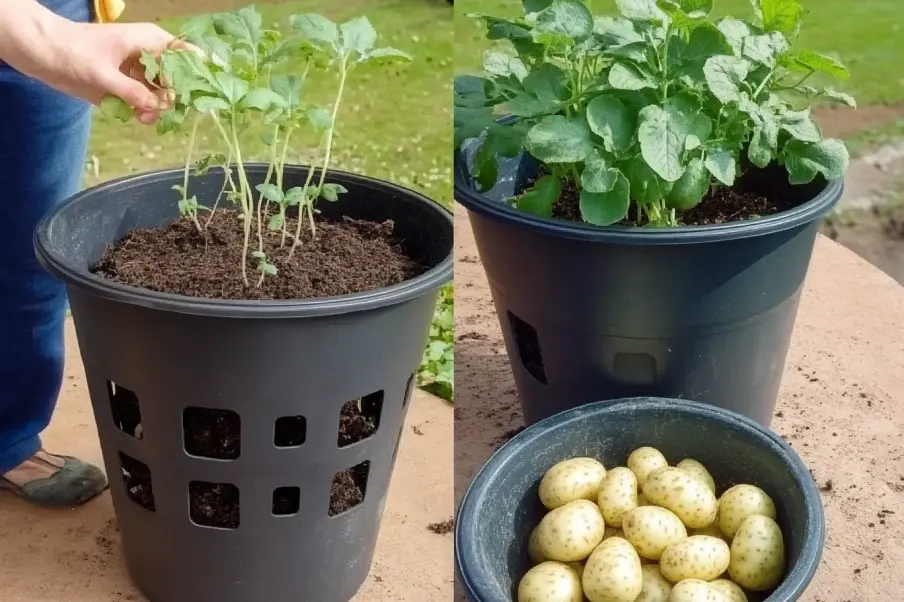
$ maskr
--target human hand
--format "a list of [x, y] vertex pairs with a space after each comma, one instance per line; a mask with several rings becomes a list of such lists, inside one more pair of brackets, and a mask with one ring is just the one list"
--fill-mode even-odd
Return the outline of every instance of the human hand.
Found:
[[122, 23], [96, 24], [76, 23], [58, 17], [47, 11], [13, 32], [3, 59], [18, 70], [64, 93], [80, 98], [93, 104], [99, 104], [104, 96], [109, 94], [120, 98], [134, 108], [138, 119], [143, 123], [150, 124], [157, 120], [161, 110], [166, 109], [167, 91], [156, 88], [146, 82], [143, 67], [139, 61], [142, 50], [159, 53], [168, 47], [185, 47], [185, 44], [158, 26], [148, 23]]

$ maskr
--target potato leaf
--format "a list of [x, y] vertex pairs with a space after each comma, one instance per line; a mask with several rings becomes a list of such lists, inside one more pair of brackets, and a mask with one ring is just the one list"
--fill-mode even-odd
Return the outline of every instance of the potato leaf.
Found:
[[558, 202], [561, 194], [561, 183], [558, 177], [551, 175], [547, 175], [538, 179], [534, 186], [517, 199], [517, 207], [526, 212], [543, 217], [547, 217], [551, 216], [554, 205]]
[[581, 192], [579, 203], [581, 215], [587, 222], [599, 226], [606, 226], [614, 224], [625, 218], [630, 205], [630, 183], [624, 175], [615, 170], [617, 175], [613, 186], [609, 191], [597, 193], [585, 189]]

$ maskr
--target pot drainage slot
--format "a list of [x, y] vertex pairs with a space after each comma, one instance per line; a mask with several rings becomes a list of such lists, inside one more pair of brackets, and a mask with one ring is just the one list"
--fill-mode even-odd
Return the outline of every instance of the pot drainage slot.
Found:
[[329, 511], [329, 516], [335, 516], [346, 512], [363, 503], [366, 493], [366, 488], [369, 475], [370, 461], [365, 461], [353, 467], [340, 471], [334, 476], [331, 487]]
[[111, 381], [106, 382], [108, 398], [110, 403], [113, 420], [118, 429], [135, 438], [142, 439], [141, 416], [139, 400], [135, 392]]
[[156, 511], [151, 472], [148, 466], [142, 462], [120, 452], [119, 457], [121, 465], [121, 471], [127, 496], [131, 501], [152, 512]]
[[187, 407], [183, 413], [183, 424], [184, 446], [186, 453], [193, 456], [204, 458], [224, 460], [235, 460], [240, 456], [241, 446], [241, 421], [239, 416], [236, 412], [229, 410], [194, 407]]
[[406, 388], [405, 395], [402, 407], [406, 408], [411, 399], [413, 393], [416, 374], [412, 374], [407, 383]]
[[375, 434], [379, 426], [384, 394], [382, 390], [356, 400], [345, 403], [341, 408], [339, 420], [338, 439], [338, 444], [340, 448], [349, 446], [369, 438]]
[[523, 366], [527, 372], [542, 384], [547, 385], [547, 380], [538, 335], [535, 328], [509, 311], [507, 315], [514, 339], [516, 343], [519, 357]]
[[272, 513], [276, 516], [289, 516], [297, 514], [300, 509], [300, 487], [281, 487], [274, 490], [273, 494], [272, 509]]
[[239, 490], [235, 485], [227, 483], [216, 483], [200, 481], [190, 481], [189, 486], [189, 509], [191, 522], [199, 526], [226, 529], [237, 529], [240, 523], [239, 506]]
[[274, 445], [279, 448], [288, 448], [301, 446], [306, 441], [306, 418], [302, 416], [285, 416], [277, 419], [275, 424], [274, 441]]

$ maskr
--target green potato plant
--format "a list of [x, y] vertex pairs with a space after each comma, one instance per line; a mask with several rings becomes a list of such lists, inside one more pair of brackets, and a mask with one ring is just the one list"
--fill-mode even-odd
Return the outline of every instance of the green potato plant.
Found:
[[[808, 184], [820, 174], [829, 179], [841, 178], [849, 166], [849, 155], [842, 141], [824, 137], [810, 115], [810, 102], [823, 98], [856, 107], [853, 97], [838, 91], [806, 85], [816, 73], [847, 79], [850, 72], [835, 59], [810, 51], [793, 49], [806, 12], [797, 0], [752, 0], [756, 20], [751, 22], [731, 17], [712, 20], [713, 0], [616, 0], [620, 16], [595, 16], [582, 0], [523, 0], [524, 16], [510, 19], [480, 14], [490, 40], [507, 40], [515, 53], [492, 49], [484, 54], [485, 76], [456, 76], [454, 94], [456, 147], [471, 138], [480, 138], [471, 173], [482, 190], [492, 189], [498, 179], [498, 157], [513, 157], [525, 150], [547, 168], [529, 190], [510, 201], [517, 209], [548, 218], [567, 184], [578, 189], [580, 211], [584, 221], [604, 227], [626, 219], [633, 200], [639, 219], [654, 227], [678, 226], [676, 212], [697, 206], [715, 186], [732, 187], [738, 179], [744, 152], [752, 165], [762, 168], [776, 161], [785, 168], [791, 184]], [[503, 124], [496, 120], [501, 112], [511, 116]]]
[[[409, 55], [393, 48], [377, 47], [378, 34], [365, 16], [338, 24], [318, 14], [300, 14], [290, 17], [291, 33], [264, 27], [260, 13], [252, 5], [235, 11], [201, 16], [186, 23], [174, 44], [159, 55], [144, 52], [141, 59], [148, 83], [171, 92], [172, 101], [158, 123], [158, 134], [189, 131], [183, 183], [173, 187], [179, 193], [178, 210], [203, 234], [218, 206], [203, 207], [189, 190], [190, 174], [202, 175], [215, 166], [224, 171], [223, 193], [238, 208], [245, 235], [240, 269], [245, 285], [249, 287], [248, 258], [257, 272], [256, 286], [261, 286], [265, 277], [277, 274], [277, 267], [267, 259], [264, 236], [279, 236], [281, 246], [290, 245], [289, 260], [300, 243], [303, 224], [307, 223], [312, 236], [316, 236], [315, 203], [321, 199], [334, 203], [346, 189], [338, 184], [325, 182], [332, 156], [335, 127], [347, 79], [357, 65], [371, 61], [391, 59], [411, 60]], [[318, 170], [312, 166], [303, 185], [286, 190], [283, 176], [292, 137], [305, 127], [320, 132], [322, 159]], [[266, 128], [262, 139], [269, 149], [269, 166], [263, 183], [252, 186], [245, 167], [247, 159], [240, 142], [243, 132], [260, 123]], [[312, 68], [336, 73], [337, 86], [332, 106], [322, 107], [306, 103], [302, 93]], [[198, 124], [209, 119], [215, 124], [225, 152], [194, 160]], [[106, 97], [100, 108], [125, 123], [135, 114], [120, 98]], [[285, 72], [288, 60], [305, 66], [298, 72]], [[210, 211], [210, 216], [202, 222], [199, 211]], [[298, 210], [294, 219], [289, 219], [289, 208]]]

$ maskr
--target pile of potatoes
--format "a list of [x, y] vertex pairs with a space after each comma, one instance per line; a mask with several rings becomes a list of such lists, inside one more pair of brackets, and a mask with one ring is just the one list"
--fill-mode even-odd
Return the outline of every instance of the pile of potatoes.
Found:
[[734, 485], [717, 499], [715, 482], [706, 468], [694, 459], [684, 459], [672, 468], [660, 451], [644, 446], [630, 453], [626, 466], [607, 469], [594, 458], [573, 458], [558, 463], [546, 472], [539, 486], [540, 500], [549, 511], [530, 535], [529, 554], [536, 565], [525, 574], [518, 586], [518, 602], [717, 602], [747, 602], [745, 591], [760, 592], [775, 588], [784, 577], [786, 560], [783, 535], [777, 522], [774, 501], [761, 489], [752, 485]]

